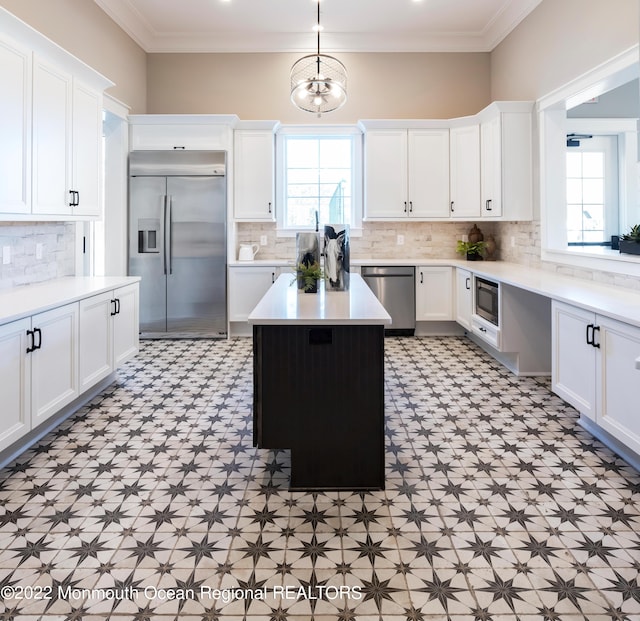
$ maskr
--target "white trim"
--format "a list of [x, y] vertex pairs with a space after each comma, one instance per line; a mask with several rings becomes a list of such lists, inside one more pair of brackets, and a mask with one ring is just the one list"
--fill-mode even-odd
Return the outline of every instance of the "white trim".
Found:
[[115, 98], [107, 93], [103, 93], [103, 108], [110, 113], [123, 119], [127, 120], [129, 115], [130, 107], [126, 104]]

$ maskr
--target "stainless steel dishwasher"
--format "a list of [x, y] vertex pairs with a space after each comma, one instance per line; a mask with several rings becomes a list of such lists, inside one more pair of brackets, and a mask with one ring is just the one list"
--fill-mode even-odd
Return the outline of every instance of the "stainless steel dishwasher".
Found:
[[362, 266], [361, 271], [362, 277], [390, 315], [393, 323], [384, 332], [389, 335], [413, 335], [415, 330], [415, 268], [411, 266]]

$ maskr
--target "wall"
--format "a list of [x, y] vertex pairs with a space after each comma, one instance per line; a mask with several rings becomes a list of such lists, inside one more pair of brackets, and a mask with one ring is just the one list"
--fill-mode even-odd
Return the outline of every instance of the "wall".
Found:
[[[0, 248], [10, 246], [11, 260], [10, 265], [0, 265], [0, 290], [20, 285], [40, 282], [60, 277], [75, 275], [75, 253], [74, 236], [75, 224], [70, 223], [53, 222], [49, 223], [3, 223], [0, 227]], [[43, 259], [36, 259], [36, 244], [43, 244]]]
[[233, 113], [244, 119], [276, 119], [288, 124], [330, 123], [355, 123], [358, 119], [377, 118], [444, 118], [474, 114], [490, 103], [490, 54], [449, 53], [339, 54], [339, 59], [346, 65], [348, 73], [348, 100], [343, 108], [318, 119], [314, 115], [297, 110], [290, 101], [289, 69], [301, 54], [150, 54], [148, 61], [148, 113]]
[[[491, 53], [491, 96], [493, 100], [537, 100], [638, 43], [639, 36], [640, 8], [637, 0], [545, 0]], [[540, 221], [531, 223], [504, 223], [497, 226], [496, 237], [503, 259], [578, 277], [640, 290], [640, 279], [631, 277], [574, 268], [551, 262], [542, 262], [540, 258], [541, 248]], [[516, 246], [510, 246], [512, 237]]]
[[129, 106], [132, 113], [144, 113], [146, 109], [146, 53], [91, 0], [0, 0], [0, 5], [115, 83], [114, 87], [110, 88], [107, 93]]

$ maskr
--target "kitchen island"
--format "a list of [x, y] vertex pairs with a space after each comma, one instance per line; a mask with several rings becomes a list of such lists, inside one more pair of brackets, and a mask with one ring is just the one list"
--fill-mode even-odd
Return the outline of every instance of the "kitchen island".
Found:
[[291, 274], [283, 274], [277, 280], [248, 317], [253, 327], [254, 365], [254, 447], [291, 450], [291, 489], [312, 490], [343, 489], [355, 490], [384, 489], [384, 328], [392, 319], [359, 275], [351, 275], [350, 291], [326, 293], [322, 285], [317, 293], [299, 293]]

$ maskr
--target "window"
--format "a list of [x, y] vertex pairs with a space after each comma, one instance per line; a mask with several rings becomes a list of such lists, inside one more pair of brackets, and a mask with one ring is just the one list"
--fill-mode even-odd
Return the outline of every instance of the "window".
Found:
[[279, 229], [283, 232], [315, 229], [316, 224], [332, 223], [347, 224], [356, 229], [361, 226], [362, 148], [362, 135], [356, 128], [284, 128], [278, 134], [277, 144], [278, 152], [277, 180], [278, 202], [277, 212]]
[[569, 245], [602, 245], [610, 243], [611, 235], [619, 233], [618, 202], [618, 145], [617, 136], [595, 136], [572, 141], [576, 144], [567, 147], [566, 161], [567, 177], [567, 237]]

